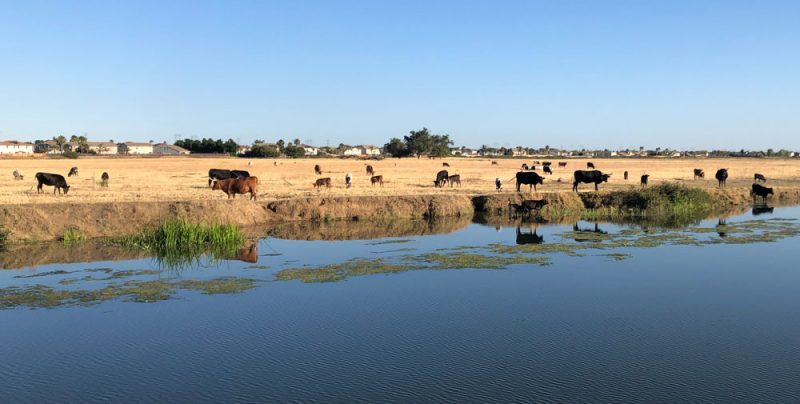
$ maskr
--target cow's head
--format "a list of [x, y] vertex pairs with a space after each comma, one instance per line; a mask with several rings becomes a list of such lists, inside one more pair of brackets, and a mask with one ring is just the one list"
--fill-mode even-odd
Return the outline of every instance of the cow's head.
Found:
[[220, 187], [219, 181], [215, 180], [211, 183], [212, 189], [213, 190], [218, 190], [222, 189]]
[[767, 194], [770, 195], [774, 195], [773, 188], [767, 188]]
[[609, 179], [612, 174], [602, 174], [601, 178], [603, 182], [608, 182]]
[[63, 187], [63, 191], [65, 195], [67, 194], [70, 188], [70, 187], [71, 186], [67, 185]]

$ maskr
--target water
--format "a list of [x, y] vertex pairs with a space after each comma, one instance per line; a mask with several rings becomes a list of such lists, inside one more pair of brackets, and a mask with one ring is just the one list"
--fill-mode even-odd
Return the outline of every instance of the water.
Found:
[[[186, 401], [415, 402], [449, 401], [492, 402], [797, 402], [800, 397], [800, 305], [797, 294], [800, 278], [794, 253], [800, 246], [798, 223], [788, 219], [800, 218], [800, 208], [780, 208], [769, 214], [739, 216], [705, 221], [685, 231], [652, 229], [580, 222], [576, 233], [572, 225], [538, 226], [535, 237], [517, 236], [516, 226], [460, 223], [440, 234], [423, 225], [423, 237], [406, 234], [417, 230], [398, 231], [393, 238], [334, 241], [331, 228], [302, 228], [291, 231], [313, 242], [270, 238], [258, 242], [258, 263], [203, 260], [187, 268], [160, 268], [152, 258], [47, 265], [0, 271], [0, 287], [47, 285], [55, 289], [84, 289], [139, 280], [172, 282], [239, 278], [256, 279], [255, 287], [236, 293], [203, 294], [201, 289], [177, 287], [167, 300], [138, 304], [127, 297], [32, 309], [24, 305], [0, 309], [0, 395], [4, 402]], [[425, 261], [426, 254], [435, 253], [452, 257], [520, 255], [521, 249], [548, 262], [513, 264], [507, 269], [460, 269], [461, 262]], [[340, 282], [301, 282], [321, 266], [345, 263]], [[360, 257], [395, 266], [393, 273], [361, 274], [347, 263]], [[564, 247], [564, 252], [541, 254], [534, 249], [547, 245]], [[116, 272], [160, 269], [110, 280]], [[517, 241], [534, 241], [541, 235], [544, 244], [516, 245]], [[341, 231], [356, 238], [363, 230]], [[29, 277], [59, 270], [67, 273]], [[623, 240], [647, 240], [636, 245]]]

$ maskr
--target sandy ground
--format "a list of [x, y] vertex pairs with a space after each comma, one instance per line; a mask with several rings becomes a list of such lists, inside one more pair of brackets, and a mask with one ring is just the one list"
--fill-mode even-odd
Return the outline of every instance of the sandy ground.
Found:
[[[0, 204], [20, 204], [173, 201], [225, 199], [223, 192], [210, 190], [207, 185], [207, 171], [211, 168], [244, 169], [259, 178], [261, 200], [308, 196], [407, 195], [434, 194], [482, 194], [494, 192], [494, 180], [498, 177], [503, 180], [504, 190], [509, 191], [515, 186], [511, 180], [523, 162], [531, 163], [533, 159], [498, 159], [494, 166], [489, 159], [460, 158], [438, 159], [385, 159], [381, 161], [369, 161], [346, 159], [259, 159], [163, 157], [159, 158], [84, 158], [76, 160], [58, 159], [0, 159]], [[717, 168], [729, 168], [728, 187], [750, 187], [755, 171], [768, 177], [767, 186], [800, 188], [800, 160], [772, 159], [591, 159], [598, 169], [613, 174], [610, 184], [602, 184], [601, 189], [610, 189], [639, 186], [639, 176], [650, 173], [650, 183], [655, 184], [666, 181], [679, 182], [698, 187], [717, 187], [713, 175]], [[572, 171], [586, 168], [586, 159], [552, 160], [554, 173], [548, 176], [540, 192], [571, 192]], [[66, 175], [72, 165], [79, 168], [79, 176], [67, 178], [71, 188], [68, 195], [53, 195], [53, 187], [45, 187], [44, 194], [37, 194], [35, 172], [48, 172]], [[443, 162], [450, 163], [449, 174], [461, 174], [462, 187], [433, 188], [433, 181]], [[384, 187], [372, 186], [364, 169], [368, 163], [385, 179]], [[333, 188], [318, 191], [311, 184], [319, 177], [332, 177]], [[694, 181], [692, 177], [692, 168], [705, 168], [707, 179]], [[102, 172], [108, 172], [111, 178], [109, 188], [100, 188], [99, 183]], [[348, 189], [343, 185], [346, 172], [353, 175], [353, 186]], [[15, 181], [11, 174], [18, 169], [25, 177], [23, 181]], [[315, 175], [313, 167], [318, 163], [324, 172], [321, 176]], [[557, 168], [557, 161], [568, 161], [567, 168]], [[622, 178], [625, 170], [630, 174], [628, 182]], [[589, 184], [581, 188], [589, 191]]]

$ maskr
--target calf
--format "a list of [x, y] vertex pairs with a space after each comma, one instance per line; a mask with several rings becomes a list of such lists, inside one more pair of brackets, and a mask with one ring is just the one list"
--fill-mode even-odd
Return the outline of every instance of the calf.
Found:
[[759, 182], [767, 182], [767, 180], [764, 175], [757, 173], [755, 173], [754, 176], [754, 181]]
[[320, 189], [324, 186], [327, 188], [331, 188], [331, 178], [327, 177], [325, 178], [321, 178], [317, 179], [313, 185], [313, 186], [319, 190]]
[[108, 184], [109, 176], [107, 172], [103, 172], [101, 176], [101, 187], [108, 187]]
[[759, 197], [761, 198], [763, 203], [766, 204], [768, 195], [774, 195], [773, 188], [765, 187], [759, 184], [753, 184], [751, 193], [754, 199], [754, 205], [756, 202], [756, 198]]
[[457, 184], [460, 188], [461, 186], [460, 175], [457, 174], [455, 175], [448, 176], [448, 178], [447, 180], [451, 187], [455, 184]]
[[317, 175], [321, 175], [322, 173], [322, 171], [320, 165], [315, 165], [314, 168], [314, 170]]
[[67, 177], [78, 176], [78, 168], [76, 167], [72, 167], [69, 172]]
[[718, 186], [721, 187], [725, 187], [727, 178], [728, 178], [728, 170], [726, 169], [720, 169], [716, 172], [715, 177], [718, 181]]
[[372, 176], [370, 179], [371, 183], [373, 186], [377, 183], [380, 184], [380, 185], [382, 188], [384, 183], [383, 179], [383, 176], [381, 175], [375, 175], [377, 176]]
[[587, 162], [587, 169], [595, 169], [595, 167], [593, 163], [591, 162]]
[[698, 179], [699, 178], [704, 178], [705, 174], [703, 169], [700, 169], [696, 168], [693, 170], [694, 176], [694, 180]]
[[647, 186], [648, 185], [649, 175], [647, 174], [641, 176], [641, 182], [640, 180], [641, 185], [643, 188]]
[[38, 172], [35, 176], [38, 182], [37, 189], [37, 193], [41, 193], [43, 185], [54, 186], [54, 195], [58, 191], [59, 195], [63, 189], [63, 194], [67, 194], [70, 187], [66, 182], [65, 178], [59, 174], [44, 173]]
[[543, 168], [544, 173], [552, 175], [553, 173], [549, 165], [544, 165]]

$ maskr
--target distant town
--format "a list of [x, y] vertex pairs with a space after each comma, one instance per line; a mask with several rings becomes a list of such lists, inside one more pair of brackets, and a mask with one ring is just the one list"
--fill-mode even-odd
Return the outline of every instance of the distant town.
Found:
[[0, 140], [0, 156], [28, 156], [41, 155], [73, 157], [81, 156], [144, 155], [166, 156], [187, 155], [226, 155], [244, 157], [287, 157], [291, 158], [310, 157], [353, 157], [370, 158], [393, 157], [444, 157], [448, 156], [501, 158], [506, 157], [592, 158], [693, 157], [769, 157], [800, 158], [800, 152], [782, 149], [778, 150], [678, 150], [667, 148], [647, 149], [643, 148], [614, 150], [605, 149], [599, 150], [582, 149], [572, 150], [550, 147], [492, 147], [484, 145], [479, 148], [454, 147], [448, 135], [432, 135], [424, 129], [420, 131], [413, 131], [403, 139], [394, 138], [381, 147], [365, 144], [358, 145], [318, 146], [302, 143], [298, 138], [291, 142], [279, 140], [273, 143], [257, 140], [251, 144], [240, 144], [231, 139], [181, 139], [171, 144], [166, 142], [125, 142], [90, 140], [83, 136], [57, 136], [47, 140], [24, 141], [14, 140]]

